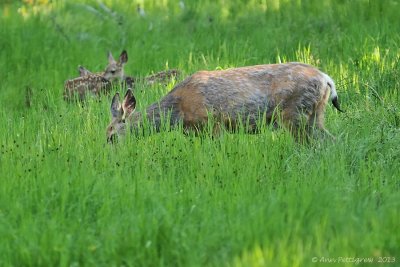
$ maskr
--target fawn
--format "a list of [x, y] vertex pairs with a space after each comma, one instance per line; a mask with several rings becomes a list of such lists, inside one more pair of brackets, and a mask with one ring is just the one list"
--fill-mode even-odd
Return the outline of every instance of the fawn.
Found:
[[87, 93], [90, 93], [97, 96], [101, 93], [108, 92], [111, 88], [113, 80], [118, 80], [123, 81], [124, 77], [124, 66], [128, 60], [127, 51], [123, 50], [117, 62], [109, 51], [108, 56], [108, 60], [109, 62], [104, 72], [96, 73], [92, 73], [88, 70], [81, 66], [79, 66], [79, 71], [80, 77], [73, 79], [67, 80], [64, 85], [64, 100], [70, 100], [74, 98], [74, 94], [78, 96], [79, 100], [84, 100]]
[[[202, 130], [211, 116], [216, 122], [215, 127], [225, 126], [232, 130], [242, 123], [247, 125], [247, 129], [251, 132], [257, 129], [257, 122], [264, 118], [267, 123], [280, 123], [291, 132], [297, 140], [313, 137], [315, 132], [334, 138], [324, 127], [324, 111], [331, 92], [331, 100], [335, 108], [342, 112], [339, 106], [338, 97], [333, 80], [326, 74], [307, 64], [292, 62], [293, 63], [260, 65], [213, 71], [200, 71], [193, 74], [177, 85], [165, 96], [158, 102], [151, 104], [144, 113], [135, 112], [136, 100], [131, 89], [128, 89], [121, 105], [118, 92], [113, 96], [111, 107], [112, 120], [107, 129], [107, 141], [113, 141], [118, 136], [124, 135], [128, 121], [131, 130], [139, 129], [145, 115], [156, 130], [160, 129], [161, 121], [164, 116], [170, 115], [169, 124], [174, 125], [182, 122], [184, 129]], [[305, 135], [300, 134], [305, 131]]]
[[[140, 80], [144, 82], [144, 84], [148, 86], [151, 85], [158, 83], [165, 85], [173, 79], [177, 79], [181, 74], [180, 70], [175, 69], [172, 69], [168, 70], [162, 71], [143, 77], [145, 78], [137, 78], [133, 76], [124, 76], [123, 80], [126, 85], [127, 79], [129, 79], [134, 83]], [[91, 74], [92, 72], [82, 66], [78, 66], [78, 70], [80, 77], [82, 77]]]
[[175, 78], [175, 79], [179, 77], [181, 74], [181, 72], [179, 70], [175, 69], [169, 69], [171, 70], [161, 71], [148, 76], [144, 77], [144, 83], [147, 85], [152, 85], [156, 83], [160, 83], [166, 85], [171, 79]]

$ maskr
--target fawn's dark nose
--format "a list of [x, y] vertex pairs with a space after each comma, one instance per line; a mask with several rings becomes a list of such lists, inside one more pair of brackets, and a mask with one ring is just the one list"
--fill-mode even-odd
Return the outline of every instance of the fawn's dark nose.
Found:
[[107, 143], [109, 143], [113, 144], [117, 143], [118, 139], [116, 134], [113, 134], [109, 137], [107, 137]]

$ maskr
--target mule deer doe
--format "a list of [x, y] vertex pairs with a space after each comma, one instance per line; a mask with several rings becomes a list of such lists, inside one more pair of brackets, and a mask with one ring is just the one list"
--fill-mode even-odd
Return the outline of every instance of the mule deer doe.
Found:
[[64, 85], [64, 99], [69, 100], [73, 99], [76, 94], [79, 100], [84, 100], [87, 93], [90, 93], [97, 96], [101, 93], [108, 92], [111, 88], [113, 80], [118, 80], [123, 81], [124, 77], [124, 66], [128, 60], [127, 51], [123, 50], [117, 62], [109, 51], [108, 56], [108, 60], [109, 62], [104, 72], [96, 73], [92, 73], [83, 67], [79, 66], [80, 77], [73, 79], [67, 80]]
[[[128, 89], [121, 105], [118, 92], [113, 96], [111, 107], [112, 120], [107, 129], [107, 141], [114, 141], [116, 136], [124, 135], [128, 121], [132, 130], [139, 127], [145, 115], [156, 129], [160, 129], [162, 117], [170, 114], [170, 124], [175, 125], [182, 121], [184, 129], [203, 129], [210, 117], [215, 119], [217, 127], [223, 125], [232, 130], [242, 123], [248, 126], [249, 131], [257, 130], [257, 122], [265, 117], [267, 123], [282, 123], [294, 136], [298, 140], [305, 138], [313, 137], [316, 132], [334, 138], [324, 127], [324, 111], [331, 92], [331, 100], [335, 108], [341, 111], [333, 80], [326, 74], [311, 66], [301, 63], [293, 62], [284, 64], [259, 65], [214, 71], [198, 71], [177, 85], [164, 97], [160, 101], [149, 106], [144, 113], [135, 112], [136, 100], [131, 89]], [[302, 130], [304, 126], [305, 135], [301, 134]]]

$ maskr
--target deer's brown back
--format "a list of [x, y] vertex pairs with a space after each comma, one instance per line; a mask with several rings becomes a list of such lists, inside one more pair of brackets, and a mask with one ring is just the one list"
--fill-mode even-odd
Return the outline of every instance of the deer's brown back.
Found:
[[[214, 117], [221, 118], [237, 119], [239, 115], [243, 117], [250, 117], [251, 122], [255, 122], [262, 113], [266, 112], [269, 118], [276, 108], [294, 107], [299, 111], [311, 112], [322, 98], [320, 90], [323, 86], [324, 77], [320, 71], [310, 66], [298, 63], [261, 65], [218, 71], [202, 71], [194, 74], [177, 86], [161, 102], [173, 100], [181, 116], [186, 123], [193, 124], [207, 120], [208, 112], [212, 113]], [[165, 102], [163, 106], [169, 106]]]

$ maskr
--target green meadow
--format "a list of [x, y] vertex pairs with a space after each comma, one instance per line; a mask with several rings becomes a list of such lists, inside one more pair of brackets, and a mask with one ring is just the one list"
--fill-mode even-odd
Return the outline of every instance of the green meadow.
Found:
[[[400, 266], [400, 1], [392, 0], [203, 0], [199, 1], [145, 0], [24, 1], [4, 0], [0, 2], [0, 266], [288, 266]], [[177, 68], [183, 75], [165, 85], [137, 83], [134, 91], [138, 111], [157, 101], [183, 79], [198, 70], [213, 70], [250, 65], [297, 61], [314, 65], [334, 78], [344, 114], [337, 112], [329, 102], [326, 111], [326, 128], [337, 137], [336, 142], [321, 140], [303, 145], [295, 142], [287, 131], [266, 126], [257, 134], [247, 134], [243, 131], [224, 132], [220, 136], [185, 134], [179, 128], [138, 136], [130, 135], [113, 146], [106, 143], [106, 128], [110, 120], [111, 94], [83, 103], [66, 103], [62, 98], [64, 81], [78, 76], [77, 67], [82, 65], [93, 71], [102, 71], [107, 64], [107, 50], [117, 58], [123, 49], [127, 50], [129, 59], [125, 67], [126, 74], [143, 77], [160, 71]], [[112, 91], [124, 94], [124, 89], [116, 86]]]

